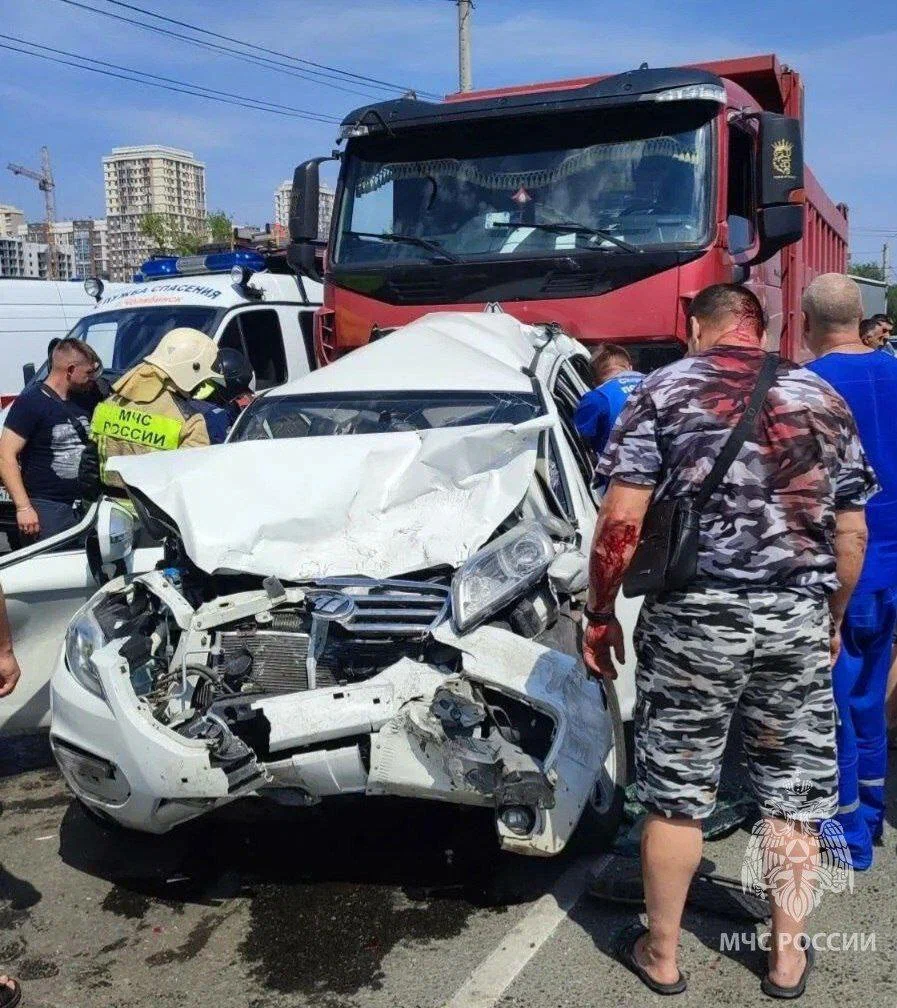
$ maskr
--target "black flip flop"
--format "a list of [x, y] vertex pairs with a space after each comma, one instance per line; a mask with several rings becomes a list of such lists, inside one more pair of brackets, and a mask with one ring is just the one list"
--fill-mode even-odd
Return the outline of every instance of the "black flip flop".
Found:
[[640, 964], [636, 961], [634, 951], [635, 944], [641, 936], [648, 933], [648, 929], [639, 922], [628, 926], [621, 931], [617, 937], [615, 945], [616, 955], [620, 962], [625, 966], [651, 990], [660, 995], [675, 995], [683, 993], [687, 987], [686, 977], [680, 972], [678, 980], [673, 983], [662, 983], [654, 980]]
[[0, 1008], [15, 1008], [21, 1003], [22, 991], [19, 982], [10, 976], [7, 978], [15, 985], [11, 988], [4, 984], [0, 985]]
[[808, 979], [815, 962], [815, 950], [811, 944], [805, 949], [806, 961], [804, 970], [798, 983], [790, 987], [783, 987], [772, 982], [768, 974], [764, 975], [761, 985], [762, 992], [770, 998], [783, 999], [797, 999], [804, 994]]

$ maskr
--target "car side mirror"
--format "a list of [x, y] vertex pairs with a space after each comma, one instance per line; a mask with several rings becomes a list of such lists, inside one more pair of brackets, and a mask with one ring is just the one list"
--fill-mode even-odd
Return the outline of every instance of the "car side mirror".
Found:
[[130, 511], [114, 500], [102, 498], [98, 512], [96, 527], [100, 556], [104, 564], [113, 564], [130, 557], [133, 552], [137, 528], [136, 519]]
[[33, 380], [36, 374], [36, 366], [32, 361], [23, 365], [22, 369], [24, 386], [28, 386]]
[[754, 263], [766, 261], [782, 248], [799, 240], [804, 232], [804, 167], [801, 125], [798, 119], [767, 112], [758, 114], [758, 147], [757, 184], [758, 198], [757, 221], [760, 244]]

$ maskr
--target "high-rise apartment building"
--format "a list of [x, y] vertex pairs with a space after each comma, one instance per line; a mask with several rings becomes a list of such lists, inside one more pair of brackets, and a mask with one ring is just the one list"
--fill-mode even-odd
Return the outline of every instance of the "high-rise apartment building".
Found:
[[17, 235], [19, 227], [25, 223], [25, 216], [23, 212], [13, 205], [0, 204], [0, 235]]
[[[48, 279], [48, 248], [46, 243], [29, 241], [27, 237], [16, 235], [0, 235], [0, 277]], [[57, 279], [68, 280], [76, 276], [74, 265], [74, 252], [71, 246], [59, 245], [56, 249]]]
[[[319, 220], [318, 239], [325, 242], [329, 236], [330, 224], [332, 216], [335, 195], [333, 189], [326, 183], [322, 181], [319, 187]], [[291, 180], [286, 180], [277, 187], [274, 196], [274, 224], [288, 231], [292, 184]]]
[[[54, 222], [53, 231], [57, 248], [67, 246], [70, 250], [73, 263], [73, 277], [84, 279], [91, 276], [108, 277], [107, 234], [107, 227], [105, 219], [87, 219]], [[32, 222], [18, 227], [18, 235], [33, 243], [45, 243], [45, 225], [41, 222]]]
[[111, 280], [129, 280], [136, 269], [155, 250], [152, 240], [141, 234], [140, 226], [145, 214], [160, 214], [174, 231], [207, 236], [205, 178], [205, 165], [195, 159], [191, 152], [162, 146], [114, 148], [111, 154], [103, 158], [107, 225], [108, 269]]

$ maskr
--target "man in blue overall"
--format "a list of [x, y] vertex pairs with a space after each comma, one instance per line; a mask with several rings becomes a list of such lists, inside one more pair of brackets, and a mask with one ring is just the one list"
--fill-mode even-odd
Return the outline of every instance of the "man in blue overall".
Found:
[[632, 359], [624, 347], [614, 344], [604, 344], [593, 357], [593, 369], [597, 386], [585, 394], [579, 404], [574, 417], [574, 422], [580, 434], [598, 456], [602, 454], [612, 429], [630, 395], [642, 382], [644, 375], [634, 369]]
[[874, 844], [882, 837], [887, 749], [885, 694], [897, 616], [897, 443], [894, 433], [897, 392], [897, 359], [880, 349], [872, 349], [861, 341], [859, 325], [863, 307], [858, 286], [841, 273], [818, 276], [808, 287], [802, 299], [807, 345], [817, 359], [806, 366], [835, 387], [852, 409], [862, 444], [882, 488], [866, 506], [868, 542], [862, 574], [848, 605], [841, 630], [841, 650], [833, 671], [833, 685], [838, 714], [839, 816], [856, 870], [872, 866]]

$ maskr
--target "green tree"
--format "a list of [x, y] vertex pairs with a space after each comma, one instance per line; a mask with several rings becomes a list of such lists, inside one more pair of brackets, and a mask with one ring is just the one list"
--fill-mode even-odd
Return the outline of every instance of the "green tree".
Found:
[[151, 240], [154, 246], [154, 251], [164, 251], [168, 249], [169, 230], [168, 223], [162, 213], [148, 212], [141, 217], [139, 225], [140, 233]]
[[231, 244], [233, 239], [233, 222], [231, 217], [223, 210], [219, 210], [207, 215], [207, 225], [211, 238], [211, 242], [218, 244]]
[[168, 248], [174, 253], [182, 256], [195, 254], [200, 246], [206, 241], [205, 235], [197, 234], [180, 227], [175, 222], [169, 222], [168, 233]]
[[848, 272], [853, 275], [869, 279], [880, 281], [885, 279], [881, 265], [871, 262], [864, 262], [860, 263], [850, 263], [848, 267]]
[[897, 285], [892, 285], [887, 289], [886, 296], [886, 311], [889, 318], [893, 320], [897, 319]]

